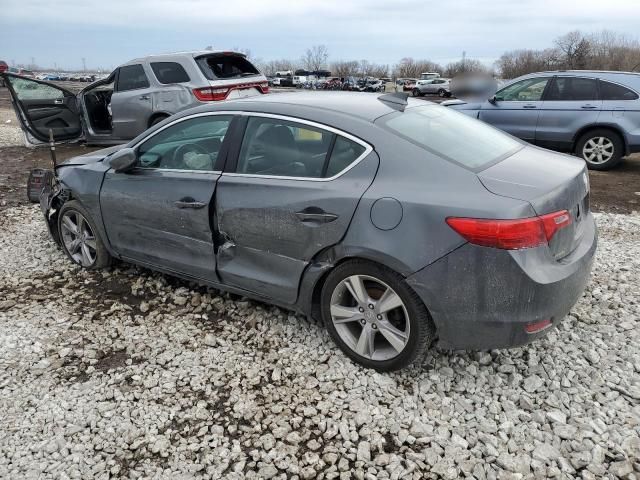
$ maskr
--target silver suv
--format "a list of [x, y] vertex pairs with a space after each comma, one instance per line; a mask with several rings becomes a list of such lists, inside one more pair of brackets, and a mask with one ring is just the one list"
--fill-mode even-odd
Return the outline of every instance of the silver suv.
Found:
[[118, 144], [135, 137], [151, 126], [162, 121], [174, 113], [204, 103], [246, 97], [268, 93], [268, 83], [266, 77], [241, 53], [226, 51], [198, 51], [148, 56], [130, 61], [118, 67], [105, 79], [93, 83], [76, 95], [58, 85], [5, 73], [3, 76], [9, 89], [18, 118], [25, 133], [27, 143], [36, 144], [48, 141], [50, 131], [57, 142], [84, 139], [91, 144]]
[[436, 94], [442, 97], [447, 97], [451, 96], [450, 84], [451, 80], [447, 78], [434, 78], [430, 79], [426, 79], [417, 81], [413, 90], [412, 91], [412, 96], [417, 97], [427, 94], [435, 95]]
[[640, 151], [640, 74], [627, 72], [593, 71], [578, 70], [533, 73], [515, 79], [498, 91], [487, 100], [449, 101], [444, 104], [495, 126], [517, 137], [540, 146], [565, 152], [572, 152], [584, 159], [589, 169], [604, 170], [617, 166], [623, 156]]

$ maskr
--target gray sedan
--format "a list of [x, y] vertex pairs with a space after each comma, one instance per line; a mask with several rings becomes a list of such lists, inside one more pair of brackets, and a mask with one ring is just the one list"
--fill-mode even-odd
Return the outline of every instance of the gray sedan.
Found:
[[558, 324], [583, 292], [589, 276], [596, 246], [596, 229], [589, 207], [589, 186], [583, 161], [528, 145], [485, 124], [447, 108], [393, 94], [365, 96], [342, 91], [270, 95], [192, 109], [165, 120], [125, 145], [70, 159], [51, 172], [39, 200], [52, 235], [72, 261], [86, 268], [104, 268], [115, 258], [278, 305], [321, 319], [337, 344], [352, 360], [379, 370], [398, 369], [414, 361], [436, 340], [442, 348], [483, 349], [518, 346], [544, 335], [548, 328]]

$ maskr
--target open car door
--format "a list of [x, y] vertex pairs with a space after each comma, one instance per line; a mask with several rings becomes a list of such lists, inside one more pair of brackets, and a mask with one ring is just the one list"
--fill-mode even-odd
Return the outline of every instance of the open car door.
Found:
[[1, 75], [10, 93], [16, 115], [24, 132], [27, 143], [34, 145], [42, 144], [49, 141], [49, 132], [51, 131], [56, 142], [63, 141], [78, 140], [84, 137], [76, 95], [71, 92], [51, 83], [23, 77], [15, 74], [3, 73]]

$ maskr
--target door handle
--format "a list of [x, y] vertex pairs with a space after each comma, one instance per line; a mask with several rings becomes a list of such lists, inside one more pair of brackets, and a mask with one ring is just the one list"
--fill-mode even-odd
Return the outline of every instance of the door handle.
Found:
[[199, 202], [190, 197], [186, 197], [174, 202], [174, 204], [177, 208], [184, 209], [199, 209], [203, 208], [208, 204], [201, 202]]
[[536, 105], [528, 104], [529, 105], [524, 105], [523, 108], [528, 109], [534, 109], [538, 107]]
[[149, 100], [150, 98], [150, 96], [146, 94], [139, 96], [140, 101], [141, 100]]
[[328, 213], [321, 209], [313, 207], [310, 207], [295, 213], [296, 217], [303, 223], [329, 223], [335, 221], [338, 217], [338, 215]]
[[60, 105], [64, 103], [63, 99], [55, 99], [53, 103], [56, 105]]
[[582, 109], [596, 109], [597, 107], [598, 106], [587, 104], [581, 106]]

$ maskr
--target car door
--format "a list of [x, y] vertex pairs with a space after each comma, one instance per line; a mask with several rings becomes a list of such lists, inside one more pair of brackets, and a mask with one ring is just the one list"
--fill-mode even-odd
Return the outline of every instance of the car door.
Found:
[[15, 112], [21, 127], [26, 135], [27, 142], [33, 145], [42, 144], [49, 141], [50, 132], [55, 141], [68, 141], [82, 138], [83, 133], [77, 99], [75, 94], [56, 85], [46, 82], [22, 77], [14, 74], [4, 73], [3, 77], [12, 99]]
[[640, 125], [640, 102], [638, 93], [625, 86], [613, 82], [599, 79], [599, 90], [602, 101], [602, 112], [599, 118], [600, 124], [617, 126], [623, 130], [627, 136], [629, 142], [635, 144], [640, 137], [640, 133], [637, 126]]
[[215, 262], [211, 225], [212, 201], [226, 149], [226, 135], [232, 120], [231, 115], [201, 114], [180, 120], [168, 125], [140, 143], [135, 149], [139, 162], [137, 167], [126, 173], [117, 173], [112, 170], [106, 172], [100, 195], [100, 203], [104, 225], [110, 243], [117, 253], [135, 262], [206, 280], [216, 281]]
[[543, 92], [551, 77], [533, 77], [516, 82], [497, 92], [493, 99], [483, 103], [478, 114], [478, 118], [504, 131], [522, 139], [534, 143], [536, 128], [542, 104]]
[[119, 67], [110, 106], [112, 116], [113, 134], [115, 138], [132, 139], [148, 128], [148, 122], [153, 111], [152, 96], [152, 89], [147, 73], [141, 63]]
[[302, 273], [318, 252], [340, 242], [346, 232], [360, 198], [373, 180], [379, 163], [378, 157], [368, 144], [352, 136], [325, 126], [294, 118], [262, 114], [251, 114], [246, 121], [247, 125], [239, 152], [231, 156], [216, 190], [216, 219], [221, 243], [217, 251], [218, 275], [225, 284], [247, 290], [287, 304], [295, 302]]
[[536, 129], [535, 143], [544, 147], [562, 150], [569, 150], [572, 146], [576, 135], [583, 127], [596, 124], [602, 109], [602, 101], [599, 97], [597, 80], [593, 78], [570, 76], [556, 76], [551, 81], [546, 90]]

